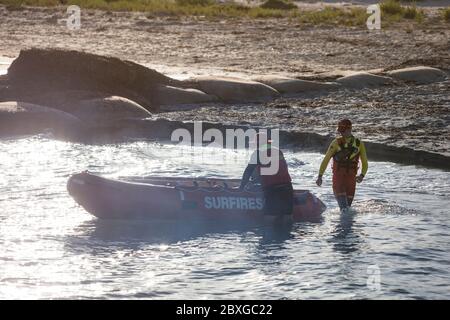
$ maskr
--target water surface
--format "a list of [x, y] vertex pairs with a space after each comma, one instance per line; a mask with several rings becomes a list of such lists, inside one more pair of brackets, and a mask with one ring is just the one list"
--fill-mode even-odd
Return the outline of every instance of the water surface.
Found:
[[[120, 221], [101, 221], [88, 214], [71, 199], [65, 188], [70, 174], [87, 169], [108, 177], [147, 175], [222, 177], [239, 178], [249, 154], [244, 151], [228, 151], [206, 148], [184, 148], [180, 157], [180, 147], [148, 142], [139, 142], [116, 145], [92, 146], [56, 141], [43, 135], [0, 141], [0, 299], [90, 298], [219, 299], [273, 299], [336, 298], [340, 299], [371, 298], [382, 299], [429, 298], [450, 298], [450, 240], [449, 213], [450, 173], [446, 172], [383, 162], [371, 162], [367, 179], [359, 187], [353, 214], [341, 215], [336, 208], [331, 192], [331, 178], [329, 172], [325, 175], [323, 188], [314, 187], [314, 181], [322, 155], [315, 153], [286, 153], [296, 187], [310, 189], [324, 201], [329, 208], [319, 223], [298, 223], [290, 227], [273, 227], [224, 230], [219, 226], [206, 229], [186, 221], [176, 224], [160, 224]], [[380, 287], [367, 285], [369, 274], [380, 270]]]

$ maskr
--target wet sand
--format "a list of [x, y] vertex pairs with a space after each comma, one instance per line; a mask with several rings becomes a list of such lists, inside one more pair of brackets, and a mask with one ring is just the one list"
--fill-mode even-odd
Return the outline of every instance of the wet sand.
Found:
[[[33, 8], [17, 11], [10, 11], [0, 5], [0, 56], [16, 58], [21, 49], [35, 47], [48, 48], [53, 47], [86, 51], [97, 54], [114, 56], [144, 64], [168, 75], [181, 79], [194, 75], [231, 75], [251, 78], [255, 75], [276, 74], [301, 78], [320, 78], [331, 79], [347, 71], [393, 69], [399, 66], [425, 65], [440, 68], [448, 73], [450, 69], [450, 30], [444, 22], [418, 27], [407, 23], [399, 27], [373, 32], [360, 28], [302, 25], [286, 20], [220, 20], [212, 21], [202, 18], [181, 18], [148, 16], [144, 13], [116, 13], [86, 10], [82, 11], [82, 29], [73, 33], [57, 20], [64, 18], [64, 7], [54, 9]], [[337, 119], [346, 115], [354, 120], [357, 134], [367, 140], [450, 155], [449, 81], [420, 86], [401, 84], [376, 89], [342, 90], [325, 95], [314, 95], [285, 98], [263, 105], [230, 106], [214, 105], [183, 111], [162, 113], [157, 116], [180, 120], [199, 120], [235, 124], [245, 123], [324, 134], [332, 133]]]

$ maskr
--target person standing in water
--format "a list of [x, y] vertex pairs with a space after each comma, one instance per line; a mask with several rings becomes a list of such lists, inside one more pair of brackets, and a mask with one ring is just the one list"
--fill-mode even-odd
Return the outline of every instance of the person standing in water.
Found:
[[[293, 196], [293, 188], [290, 175], [288, 171], [288, 165], [281, 150], [272, 145], [272, 140], [267, 140], [267, 136], [263, 133], [258, 133], [256, 137], [256, 144], [257, 148], [252, 155], [250, 160], [244, 172], [239, 189], [243, 190], [253, 175], [261, 184], [264, 195], [264, 213], [266, 217], [281, 218], [285, 221], [292, 219], [294, 201]], [[275, 166], [277, 170], [271, 174], [264, 174], [263, 169], [268, 167], [274, 165], [273, 161], [277, 162]], [[261, 159], [264, 154], [271, 161], [265, 165]], [[264, 141], [261, 146], [259, 141]], [[268, 143], [264, 144], [265, 140]]]
[[[331, 158], [333, 158], [333, 163], [332, 167], [333, 171], [333, 191], [338, 204], [341, 210], [347, 210], [351, 205], [353, 201], [356, 187], [356, 182], [361, 183], [366, 175], [368, 168], [368, 161], [364, 144], [360, 139], [356, 138], [352, 135], [352, 122], [348, 119], [339, 120], [337, 131], [341, 136], [332, 141], [324, 158], [320, 166], [319, 173], [316, 183], [319, 187], [322, 185], [322, 176], [326, 169]], [[358, 171], [359, 159], [361, 159], [362, 166], [360, 176], [357, 175]]]

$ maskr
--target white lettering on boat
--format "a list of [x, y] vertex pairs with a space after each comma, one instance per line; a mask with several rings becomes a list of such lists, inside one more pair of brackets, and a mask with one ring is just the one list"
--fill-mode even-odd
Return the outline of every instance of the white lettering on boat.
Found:
[[263, 198], [231, 197], [222, 196], [214, 197], [210, 197], [206, 196], [208, 197], [204, 197], [204, 207], [207, 209], [228, 209], [249, 210], [247, 209], [254, 210], [259, 210], [263, 209]]

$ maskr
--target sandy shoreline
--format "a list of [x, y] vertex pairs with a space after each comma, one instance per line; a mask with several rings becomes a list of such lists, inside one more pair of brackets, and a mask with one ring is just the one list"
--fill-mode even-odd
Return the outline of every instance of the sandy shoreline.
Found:
[[287, 74], [295, 76], [313, 74], [335, 70], [364, 70], [391, 67], [412, 59], [447, 60], [443, 66], [449, 68], [448, 56], [450, 31], [444, 23], [422, 29], [409, 26], [372, 32], [356, 27], [348, 28], [325, 26], [300, 25], [284, 19], [258, 20], [214, 21], [198, 18], [147, 17], [146, 13], [111, 13], [93, 10], [83, 10], [81, 31], [71, 32], [62, 24], [58, 24], [57, 20], [65, 17], [64, 7], [58, 8], [30, 8], [19, 11], [9, 11], [0, 5], [0, 34], [2, 43], [0, 55], [16, 58], [21, 49], [35, 47], [46, 48], [51, 47], [80, 50], [103, 55], [110, 55], [148, 65], [160, 65], [193, 69], [205, 69], [212, 68], [222, 72], [241, 72], [249, 74], [274, 73]]
[[[359, 28], [300, 25], [284, 20], [268, 20], [210, 21], [199, 18], [146, 17], [145, 13], [112, 13], [89, 10], [83, 11], [82, 30], [70, 33], [63, 25], [57, 25], [57, 20], [65, 17], [62, 8], [45, 9], [41, 8], [29, 8], [19, 11], [9, 11], [0, 5], [0, 56], [11, 58], [17, 57], [21, 49], [34, 47], [43, 48], [52, 47], [85, 51], [102, 55], [109, 55], [143, 64], [175, 78], [182, 79], [195, 75], [226, 75], [244, 77], [266, 74], [275, 74], [301, 78], [330, 76], [352, 70], [390, 69], [396, 66], [425, 65], [440, 68], [448, 73], [450, 69], [450, 30], [444, 23], [423, 27], [407, 25], [403, 28], [385, 29], [378, 32], [372, 32]], [[184, 121], [199, 120], [224, 123], [278, 126], [283, 129], [328, 134], [332, 132], [336, 120], [344, 115], [354, 119], [358, 134], [366, 140], [450, 155], [449, 80], [445, 82], [427, 85], [397, 85], [387, 88], [339, 91], [324, 96], [316, 95], [307, 95], [289, 99], [284, 98], [264, 105], [226, 106], [206, 106], [199, 109], [158, 114], [158, 117]]]

